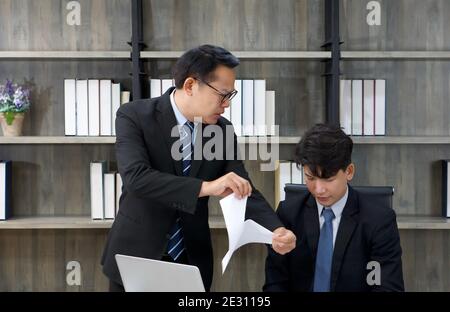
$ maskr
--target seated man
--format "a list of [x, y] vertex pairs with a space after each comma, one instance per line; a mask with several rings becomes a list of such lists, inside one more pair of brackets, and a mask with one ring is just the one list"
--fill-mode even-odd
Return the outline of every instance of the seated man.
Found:
[[[340, 128], [328, 125], [318, 124], [308, 131], [296, 147], [295, 156], [297, 165], [303, 166], [308, 191], [307, 195], [294, 197], [280, 203], [277, 213], [287, 228], [293, 231], [297, 238], [296, 249], [285, 255], [276, 254], [269, 246], [269, 253], [266, 262], [266, 279], [263, 291], [312, 291], [317, 292], [340, 291], [404, 291], [401, 256], [402, 252], [400, 242], [395, 213], [391, 208], [377, 205], [366, 199], [347, 184], [354, 177], [355, 167], [351, 160], [353, 141]], [[367, 278], [370, 273], [378, 274], [368, 263], [376, 260], [374, 268], [379, 267], [380, 278], [372, 280]]]

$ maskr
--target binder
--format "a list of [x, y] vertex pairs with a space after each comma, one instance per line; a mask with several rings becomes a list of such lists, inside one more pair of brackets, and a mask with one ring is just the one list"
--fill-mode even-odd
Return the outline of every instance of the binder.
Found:
[[0, 220], [6, 220], [11, 217], [12, 205], [11, 207], [12, 187], [12, 162], [9, 160], [2, 160], [0, 163]]
[[450, 203], [449, 199], [450, 189], [450, 164], [449, 166], [450, 160], [442, 160], [442, 213], [443, 217], [448, 218], [450, 218]]

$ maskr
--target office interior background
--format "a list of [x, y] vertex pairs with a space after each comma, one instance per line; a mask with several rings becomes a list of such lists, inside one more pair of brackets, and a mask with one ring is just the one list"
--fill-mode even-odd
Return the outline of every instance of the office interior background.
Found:
[[[306, 130], [318, 122], [339, 122], [341, 80], [385, 81], [385, 135], [352, 135], [355, 144], [353, 157], [357, 170], [353, 185], [394, 187], [393, 207], [397, 213], [401, 239], [404, 278], [406, 291], [450, 291], [450, 223], [443, 214], [443, 187], [442, 160], [450, 159], [450, 1], [444, 0], [142, 0], [0, 0], [0, 85], [8, 80], [29, 85], [31, 89], [31, 108], [25, 115], [21, 137], [0, 136], [0, 159], [12, 161], [11, 218], [0, 222], [0, 291], [108, 291], [108, 281], [101, 271], [100, 259], [112, 220], [91, 220], [90, 163], [99, 160], [108, 161], [111, 171], [115, 171], [114, 134], [66, 136], [65, 95], [66, 80], [107, 80], [120, 86], [121, 97], [130, 92], [132, 99], [150, 97], [150, 79], [171, 79], [171, 67], [183, 51], [204, 43], [219, 45], [235, 53], [242, 61], [237, 70], [237, 79], [265, 80], [267, 90], [275, 90], [275, 123], [279, 126], [280, 160], [292, 161], [295, 144]], [[228, 248], [227, 234], [217, 199], [210, 199], [210, 218], [215, 264], [212, 291], [260, 291], [264, 280], [265, 245], [255, 244], [242, 247], [233, 257], [226, 272], [222, 276], [220, 263]], [[245, 164], [255, 185], [275, 208], [277, 171], [260, 171], [261, 160], [246, 160]], [[238, 140], [241, 147], [249, 147], [251, 139], [242, 135]]]

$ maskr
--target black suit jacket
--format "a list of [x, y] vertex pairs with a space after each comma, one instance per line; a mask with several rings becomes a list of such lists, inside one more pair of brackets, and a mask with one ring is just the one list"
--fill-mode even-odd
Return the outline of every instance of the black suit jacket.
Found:
[[[331, 286], [329, 290], [338, 292], [351, 291], [404, 291], [403, 281], [400, 242], [395, 213], [391, 208], [378, 205], [372, 201], [365, 200], [359, 193], [349, 186], [349, 192], [347, 202], [343, 210], [335, 242], [332, 266]], [[263, 290], [268, 291], [312, 291], [320, 228], [317, 205], [313, 196], [308, 193], [281, 202], [277, 212], [282, 222], [295, 233], [297, 239], [296, 248], [286, 255], [282, 256], [275, 253], [269, 246], [269, 252], [266, 262], [266, 280]], [[372, 268], [368, 270], [366, 265], [371, 261], [378, 261], [381, 266], [381, 286], [369, 286], [366, 279]]]
[[[173, 160], [171, 153], [172, 144], [180, 138], [171, 136], [171, 130], [177, 123], [170, 101], [171, 88], [163, 96], [153, 99], [138, 100], [124, 105], [118, 110], [116, 117], [116, 154], [118, 167], [123, 183], [123, 191], [120, 201], [120, 209], [109, 233], [102, 259], [104, 273], [112, 280], [121, 284], [121, 280], [114, 256], [118, 253], [146, 258], [161, 259], [166, 250], [169, 230], [176, 220], [176, 211], [180, 216], [187, 256], [190, 264], [198, 266], [206, 289], [211, 287], [213, 269], [213, 256], [208, 219], [208, 197], [198, 198], [202, 182], [214, 180], [232, 171], [244, 178], [250, 180], [241, 160], [237, 160], [236, 151], [233, 160], [226, 160], [224, 155], [222, 160], [193, 160], [189, 177], [182, 176], [182, 162]], [[282, 225], [274, 211], [260, 193], [253, 187], [253, 194], [248, 198], [246, 218], [250, 218], [272, 230]], [[217, 124], [223, 131], [226, 144], [223, 153], [231, 148], [237, 151], [237, 143], [236, 136], [227, 141], [225, 127], [232, 124], [227, 120], [221, 117]], [[197, 136], [195, 143], [205, 145], [211, 138]], [[206, 130], [204, 123], [201, 129]]]

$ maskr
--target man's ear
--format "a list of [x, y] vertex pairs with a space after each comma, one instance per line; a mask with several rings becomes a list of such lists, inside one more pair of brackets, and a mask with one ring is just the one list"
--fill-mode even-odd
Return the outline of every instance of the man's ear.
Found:
[[196, 80], [194, 78], [190, 77], [186, 78], [183, 85], [183, 89], [184, 91], [188, 96], [192, 96], [193, 95], [193, 91]]
[[355, 167], [354, 163], [351, 163], [346, 169], [345, 171], [347, 180], [349, 183], [352, 180], [355, 172]]

